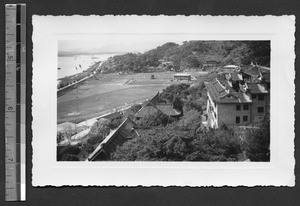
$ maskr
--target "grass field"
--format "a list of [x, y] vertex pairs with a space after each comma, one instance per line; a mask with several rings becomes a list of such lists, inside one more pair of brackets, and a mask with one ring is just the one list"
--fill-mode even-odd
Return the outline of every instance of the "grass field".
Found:
[[[141, 73], [128, 75], [108, 74], [102, 76], [98, 76], [98, 80], [88, 80], [85, 84], [62, 96], [57, 99], [57, 124], [68, 121], [76, 123], [101, 115], [106, 111], [113, 108], [140, 100], [150, 98], [158, 92], [165, 88], [169, 85], [173, 83], [172, 81], [174, 73], [170, 72], [164, 72], [160, 73]], [[154, 74], [155, 79], [150, 79], [151, 75]]]

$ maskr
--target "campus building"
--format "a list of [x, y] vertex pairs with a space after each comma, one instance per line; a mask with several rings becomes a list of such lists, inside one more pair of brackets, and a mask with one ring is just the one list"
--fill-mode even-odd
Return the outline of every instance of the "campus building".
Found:
[[205, 82], [205, 86], [207, 90], [207, 125], [212, 128], [219, 128], [222, 124], [244, 126], [259, 122], [270, 112], [270, 71], [266, 68], [261, 68], [258, 66], [251, 66], [238, 72], [224, 73], [225, 77], [221, 83], [217, 78], [210, 82]]
[[178, 81], [182, 80], [186, 80], [190, 81], [191, 79], [191, 74], [183, 73], [178, 73], [174, 75], [174, 79], [176, 80], [180, 80]]

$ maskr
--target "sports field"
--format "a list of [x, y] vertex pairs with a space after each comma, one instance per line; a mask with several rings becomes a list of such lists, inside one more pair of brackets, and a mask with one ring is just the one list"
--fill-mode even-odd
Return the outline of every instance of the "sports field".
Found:
[[[96, 79], [87, 81], [85, 84], [62, 96], [57, 99], [57, 124], [67, 121], [77, 123], [101, 115], [107, 111], [123, 105], [129, 104], [140, 100], [144, 100], [151, 97], [174, 82], [172, 81], [174, 73], [172, 72], [163, 72], [159, 73], [141, 73], [128, 75], [110, 74], [100, 76]], [[154, 74], [154, 79], [150, 79], [152, 74]]]

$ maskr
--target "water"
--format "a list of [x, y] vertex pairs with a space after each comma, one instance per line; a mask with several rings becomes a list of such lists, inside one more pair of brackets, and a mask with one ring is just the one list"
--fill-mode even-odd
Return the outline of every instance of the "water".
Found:
[[99, 61], [103, 61], [108, 59], [109, 57], [117, 55], [118, 54], [102, 54], [100, 55], [82, 55], [66, 56], [62, 56], [58, 57], [58, 69], [59, 67], [58, 71], [58, 79], [68, 76], [83, 72], [85, 70], [89, 68], [90, 66]]

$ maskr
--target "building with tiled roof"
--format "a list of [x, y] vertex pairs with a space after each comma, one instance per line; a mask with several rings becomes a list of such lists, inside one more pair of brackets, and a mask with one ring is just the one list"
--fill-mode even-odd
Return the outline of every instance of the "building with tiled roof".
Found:
[[182, 80], [186, 80], [190, 81], [191, 79], [191, 74], [185, 73], [178, 73], [174, 75], [174, 79], [176, 80], [180, 80], [178, 81]]
[[119, 127], [114, 130], [112, 130], [108, 136], [101, 142], [93, 152], [87, 159], [87, 161], [95, 161], [106, 160], [110, 158], [110, 154], [115, 151], [117, 147], [122, 145], [125, 142], [133, 137], [137, 136], [139, 134], [135, 131], [134, 127], [136, 126], [136, 123], [130, 119], [130, 116], [123, 121]]
[[157, 112], [161, 112], [166, 115], [172, 117], [179, 117], [181, 114], [181, 112], [174, 109], [172, 104], [160, 104], [158, 103], [154, 104], [153, 102], [149, 101], [134, 115], [138, 118], [142, 118], [149, 115], [154, 114]]
[[248, 85], [249, 90], [251, 94], [261, 94], [268, 93], [268, 91], [266, 89], [262, 84], [258, 83], [250, 83], [246, 84]]
[[238, 73], [232, 73], [231, 76], [232, 81], [242, 81], [243, 79], [242, 74]]
[[[232, 73], [224, 72], [225, 79], [220, 82], [217, 78], [210, 82], [205, 82], [205, 86], [207, 91], [207, 125], [212, 128], [217, 128], [223, 124], [230, 125], [238, 125], [242, 126], [261, 121], [268, 112], [269, 114], [270, 106], [270, 90], [266, 83], [267, 79], [263, 78], [260, 67], [252, 65], [246, 68], [244, 66], [240, 72], [230, 72]], [[268, 70], [265, 69], [263, 74], [267, 74]]]

